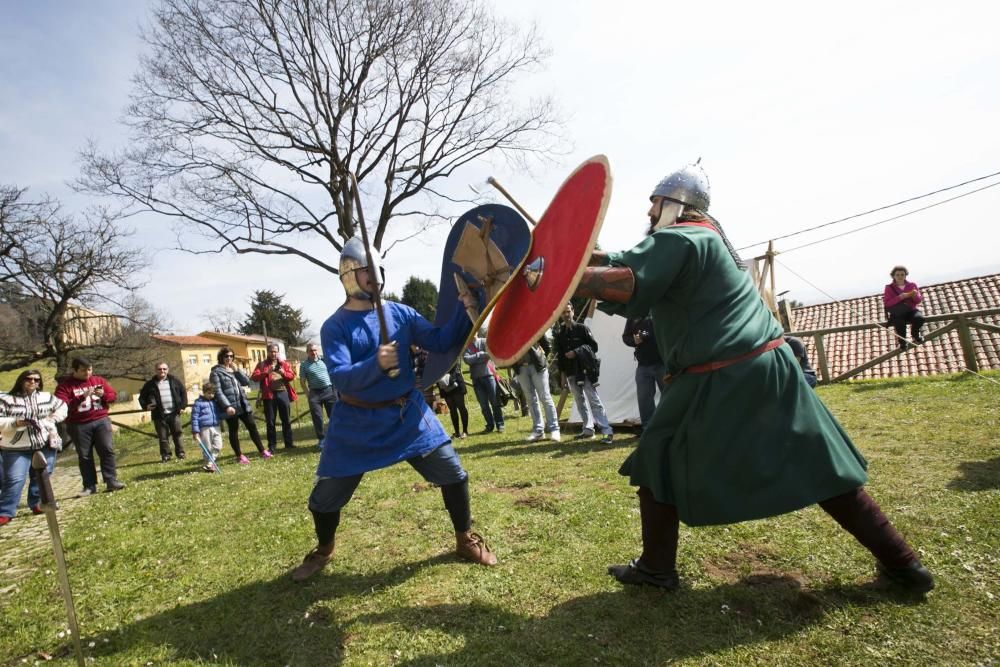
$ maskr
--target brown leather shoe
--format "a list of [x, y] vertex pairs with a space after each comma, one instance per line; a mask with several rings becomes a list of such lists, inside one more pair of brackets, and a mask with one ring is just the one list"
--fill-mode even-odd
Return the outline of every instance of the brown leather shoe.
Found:
[[456, 533], [456, 552], [459, 557], [472, 562], [487, 566], [492, 566], [497, 564], [497, 558], [489, 548], [482, 536], [473, 532], [469, 531], [464, 533]]
[[299, 582], [303, 581], [311, 577], [323, 569], [332, 558], [333, 552], [326, 554], [321, 553], [318, 549], [314, 549], [306, 555], [301, 564], [293, 570], [291, 576], [294, 581]]

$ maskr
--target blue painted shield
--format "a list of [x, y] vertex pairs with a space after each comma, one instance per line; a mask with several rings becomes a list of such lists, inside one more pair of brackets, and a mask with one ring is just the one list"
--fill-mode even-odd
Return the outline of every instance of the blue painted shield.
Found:
[[450, 320], [456, 307], [462, 307], [458, 297], [458, 281], [462, 282], [477, 298], [479, 306], [469, 339], [444, 353], [429, 353], [420, 383], [425, 387], [430, 386], [448, 372], [458, 359], [471, 339], [483, 324], [493, 305], [510, 282], [509, 278], [521, 264], [527, 255], [531, 244], [531, 232], [527, 222], [512, 208], [497, 204], [489, 204], [474, 208], [461, 216], [453, 225], [444, 249], [435, 324], [441, 326]]

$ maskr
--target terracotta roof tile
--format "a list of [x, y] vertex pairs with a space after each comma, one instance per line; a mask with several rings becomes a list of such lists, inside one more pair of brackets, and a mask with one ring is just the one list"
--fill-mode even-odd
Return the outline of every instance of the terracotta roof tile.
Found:
[[[859, 378], [879, 378], [961, 372], [965, 367], [958, 331], [953, 330], [904, 354], [898, 355], [855, 376]], [[1000, 273], [920, 287], [924, 299], [919, 309], [927, 316], [1000, 308]], [[824, 334], [823, 339], [831, 378], [838, 376], [893, 349], [896, 345], [891, 328], [880, 326], [862, 330]], [[884, 324], [886, 319], [882, 303], [882, 294], [878, 294], [835, 302], [802, 307], [792, 310], [796, 331], [811, 331], [876, 322]], [[1000, 334], [971, 328], [970, 333], [979, 369], [1000, 369]], [[818, 363], [814, 339], [810, 336], [803, 336], [811, 361], [818, 372]], [[947, 321], [926, 323], [923, 332], [924, 336], [948, 325]], [[1000, 327], [1000, 315], [986, 315], [976, 320]]]

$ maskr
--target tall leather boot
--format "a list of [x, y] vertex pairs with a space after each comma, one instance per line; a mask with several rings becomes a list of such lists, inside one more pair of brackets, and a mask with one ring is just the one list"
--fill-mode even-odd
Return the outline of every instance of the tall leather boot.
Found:
[[854, 490], [819, 503], [822, 509], [832, 517], [863, 546], [877, 558], [880, 572], [893, 583], [912, 592], [924, 593], [934, 588], [934, 579], [930, 572], [922, 566], [916, 555], [881, 510], [879, 506], [861, 487]]
[[608, 566], [608, 573], [621, 583], [632, 585], [650, 585], [669, 590], [673, 590], [679, 587], [679, 578], [676, 568], [676, 558], [679, 530], [679, 520], [675, 506], [657, 502], [649, 488], [639, 487], [637, 494], [639, 498], [643, 548], [642, 555], [626, 564]]

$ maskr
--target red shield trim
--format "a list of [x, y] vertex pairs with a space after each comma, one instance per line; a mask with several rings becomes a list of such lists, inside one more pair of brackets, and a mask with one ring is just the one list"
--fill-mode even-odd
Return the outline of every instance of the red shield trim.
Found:
[[[567, 178], [532, 232], [532, 243], [528, 254], [493, 308], [487, 338], [487, 350], [498, 366], [509, 366], [524, 354], [529, 348], [557, 319], [578, 285], [598, 237], [611, 194], [612, 179], [606, 156], [598, 155], [584, 162]], [[523, 268], [539, 257], [544, 258], [544, 271], [535, 289], [531, 290], [521, 272]]]

